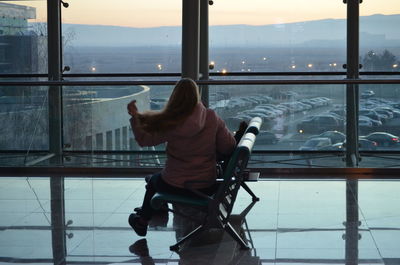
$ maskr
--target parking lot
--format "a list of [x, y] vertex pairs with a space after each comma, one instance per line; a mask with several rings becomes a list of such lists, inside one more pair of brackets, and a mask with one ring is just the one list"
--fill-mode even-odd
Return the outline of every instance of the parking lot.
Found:
[[[318, 150], [337, 151], [344, 150], [345, 144], [332, 141], [330, 144], [326, 144], [320, 148], [319, 147], [307, 149], [303, 147], [307, 140], [329, 131], [336, 131], [344, 133], [346, 128], [345, 115], [345, 107], [341, 104], [334, 103], [334, 100], [324, 97], [316, 97], [293, 100], [289, 103], [279, 102], [267, 96], [261, 97], [249, 96], [247, 99], [243, 97], [225, 101], [219, 112], [221, 116], [225, 119], [229, 128], [234, 131], [241, 120], [248, 120], [256, 116], [263, 118], [263, 124], [260, 134], [257, 139], [257, 149], [262, 150]], [[385, 99], [379, 98], [370, 98], [361, 100], [360, 109], [360, 117], [359, 130], [360, 141], [359, 145], [361, 151], [382, 150], [398, 150], [400, 146], [398, 143], [398, 135], [400, 135], [400, 111], [395, 103]], [[377, 132], [383, 132], [388, 140], [382, 140], [369, 134]], [[392, 113], [390, 117], [389, 112]]]

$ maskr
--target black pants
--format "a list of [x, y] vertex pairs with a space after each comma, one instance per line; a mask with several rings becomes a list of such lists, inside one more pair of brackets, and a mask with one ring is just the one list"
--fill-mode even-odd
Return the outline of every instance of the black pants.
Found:
[[[188, 196], [199, 197], [189, 190], [182, 188], [175, 187], [170, 185], [163, 180], [161, 176], [161, 173], [157, 173], [152, 176], [148, 182], [146, 186], [146, 191], [143, 202], [142, 206], [141, 217], [147, 220], [150, 220], [154, 212], [154, 210], [151, 206], [150, 202], [152, 198], [156, 192], [165, 192], [179, 195]], [[216, 190], [216, 185], [206, 188], [197, 190], [208, 195], [212, 195]]]

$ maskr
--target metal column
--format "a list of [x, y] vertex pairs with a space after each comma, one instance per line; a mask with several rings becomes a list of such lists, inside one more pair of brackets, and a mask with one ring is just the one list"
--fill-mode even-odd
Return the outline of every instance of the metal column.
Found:
[[[47, 24], [48, 36], [48, 77], [50, 81], [57, 81], [61, 80], [61, 38], [61, 9], [59, 0], [47, 0], [47, 12], [48, 20]], [[60, 86], [50, 86], [48, 89], [48, 100], [49, 122], [49, 149], [51, 153], [56, 154], [52, 160], [52, 163], [61, 164], [62, 160], [62, 91]]]
[[[348, 179], [346, 182], [346, 233], [345, 238], [346, 242], [345, 255], [346, 265], [354, 265], [358, 264], [359, 217], [358, 204], [358, 179]], [[347, 109], [346, 114], [346, 164], [347, 167], [357, 167], [359, 162], [358, 139], [358, 103], [359, 99], [358, 84], [348, 84], [346, 87], [346, 105]], [[359, 0], [344, 0], [345, 4], [347, 1], [347, 79], [359, 79]]]
[[[346, 115], [346, 167], [357, 167], [359, 162], [358, 141], [358, 85], [350, 84], [346, 86], [346, 104], [347, 108]], [[359, 0], [347, 0], [347, 25], [347, 79], [359, 79]]]
[[64, 185], [64, 177], [58, 176], [54, 177], [50, 177], [50, 185], [51, 205], [51, 209], [52, 243], [53, 263], [56, 265], [61, 265], [66, 264], [66, 243], [65, 208]]
[[346, 222], [345, 245], [345, 255], [346, 265], [358, 265], [358, 251], [359, 229], [359, 221], [358, 198], [358, 179], [351, 179], [346, 181]]
[[[66, 264], [65, 222], [64, 195], [64, 177], [50, 177], [51, 203], [51, 214], [53, 258], [55, 264]], [[48, 45], [48, 79], [51, 81], [57, 81], [61, 80], [62, 57], [61, 52], [61, 4], [59, 0], [47, 0], [47, 13], [48, 19], [47, 23]], [[48, 92], [49, 132], [49, 151], [56, 155], [51, 159], [51, 163], [62, 164], [62, 93], [61, 86], [50, 86]]]
[[199, 54], [200, 18], [200, 4], [199, 0], [183, 0], [182, 15], [182, 71], [182, 77], [186, 77], [191, 78], [194, 80], [198, 80], [199, 76]]
[[[209, 0], [200, 0], [200, 63], [199, 61], [200, 69], [200, 80], [209, 80]], [[207, 85], [200, 86], [202, 102], [207, 107], [209, 107], [209, 86]]]

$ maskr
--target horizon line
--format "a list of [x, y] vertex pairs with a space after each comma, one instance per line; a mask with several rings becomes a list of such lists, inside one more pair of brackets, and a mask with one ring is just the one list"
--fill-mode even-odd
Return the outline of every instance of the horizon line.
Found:
[[[223, 24], [209, 25], [209, 27], [231, 26], [250, 26], [254, 27], [263, 26], [275, 26], [293, 24], [310, 22], [314, 22], [328, 20], [346, 20], [346, 18], [325, 18], [323, 19], [306, 20], [300, 21], [283, 23], [261, 24]], [[70, 23], [63, 23], [61, 24], [68, 25], [73, 25], [94, 26], [100, 26], [117, 27], [124, 28], [145, 29], [160, 28], [177, 27], [181, 27], [181, 25], [172, 25], [144, 27], [126, 26], [119, 25], [103, 24], [92, 24]], [[393, 16], [400, 15], [399, 13], [395, 14], [384, 14], [376, 13], [376, 14], [361, 16], [360, 17], [385, 16]], [[39, 21], [35, 22], [28, 22], [33, 24], [36, 23], [46, 23], [48, 22]]]

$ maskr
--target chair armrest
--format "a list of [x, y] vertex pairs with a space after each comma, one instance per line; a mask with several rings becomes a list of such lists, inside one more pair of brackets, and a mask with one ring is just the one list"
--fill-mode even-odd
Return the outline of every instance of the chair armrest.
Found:
[[245, 134], [248, 133], [254, 133], [252, 134], [258, 135], [259, 132], [262, 124], [262, 119], [259, 117], [254, 117], [249, 123], [249, 124], [245, 132]]

